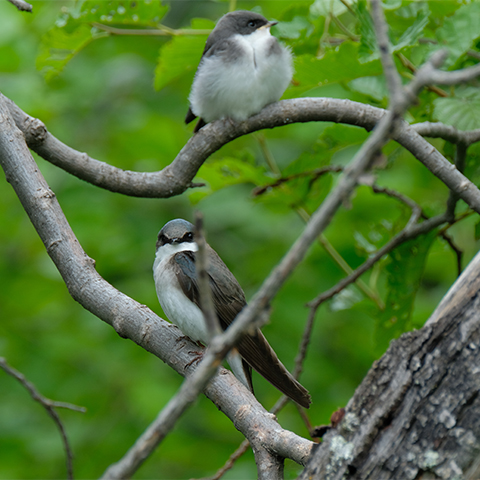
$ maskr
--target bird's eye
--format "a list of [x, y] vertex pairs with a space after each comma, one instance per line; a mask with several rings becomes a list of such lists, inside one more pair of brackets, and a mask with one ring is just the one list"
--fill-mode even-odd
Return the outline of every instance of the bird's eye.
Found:
[[164, 234], [160, 235], [159, 234], [158, 241], [159, 243], [163, 244], [167, 243], [167, 239]]
[[192, 240], [193, 238], [193, 233], [189, 232], [185, 234], [184, 238], [188, 240]]
[[255, 27], [256, 26], [256, 22], [254, 20], [250, 20], [247, 25], [247, 26], [251, 27]]

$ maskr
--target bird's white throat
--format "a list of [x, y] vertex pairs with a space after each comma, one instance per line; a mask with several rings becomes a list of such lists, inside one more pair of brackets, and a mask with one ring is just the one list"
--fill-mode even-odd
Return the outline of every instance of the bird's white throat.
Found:
[[156, 252], [156, 257], [154, 267], [154, 271], [156, 268], [156, 264], [166, 260], [168, 261], [173, 255], [182, 251], [191, 251], [195, 252], [198, 251], [198, 245], [194, 242], [184, 242], [180, 243], [172, 242], [164, 245], [158, 248]]

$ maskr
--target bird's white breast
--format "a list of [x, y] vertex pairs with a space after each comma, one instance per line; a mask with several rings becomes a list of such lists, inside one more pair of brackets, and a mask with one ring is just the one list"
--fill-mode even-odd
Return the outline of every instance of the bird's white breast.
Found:
[[209, 338], [202, 312], [195, 304], [186, 297], [181, 288], [174, 272], [170, 267], [169, 263], [173, 255], [182, 251], [197, 251], [198, 247], [193, 243], [174, 243], [164, 245], [157, 249], [153, 270], [157, 295], [160, 303], [165, 314], [170, 321], [179, 327], [182, 332], [193, 340], [207, 344]]
[[278, 100], [286, 89], [291, 80], [293, 72], [291, 52], [283, 46], [271, 48], [277, 41], [270, 33], [268, 28], [262, 28], [249, 35], [236, 34], [233, 38], [239, 54], [234, 61], [228, 60], [222, 55], [213, 55], [209, 57], [204, 57], [197, 71], [189, 98], [192, 110], [196, 115], [204, 119], [207, 123], [220, 118], [228, 117], [238, 121], [242, 121], [257, 113], [265, 106]]

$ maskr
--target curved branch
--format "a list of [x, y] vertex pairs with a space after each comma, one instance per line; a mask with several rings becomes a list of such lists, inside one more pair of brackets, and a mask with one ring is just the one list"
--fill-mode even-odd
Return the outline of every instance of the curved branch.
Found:
[[417, 133], [424, 137], [441, 138], [455, 144], [463, 144], [467, 146], [480, 141], [480, 129], [468, 131], [461, 131], [452, 126], [446, 125], [439, 122], [425, 122], [417, 124], [411, 126]]
[[[128, 338], [158, 357], [183, 376], [189, 376], [200, 369], [202, 374], [207, 369], [218, 366], [215, 355], [225, 347], [221, 345], [211, 346], [204, 359], [198, 366], [191, 364], [196, 358], [197, 346], [181, 334], [177, 327], [164, 321], [149, 309], [117, 290], [100, 276], [94, 268], [94, 261], [86, 255], [75, 236], [54, 194], [49, 188], [30, 153], [22, 135], [9, 115], [9, 110], [0, 99], [0, 162], [6, 175], [62, 277], [72, 297], [86, 309], [113, 327], [121, 337]], [[236, 378], [225, 369], [220, 369], [220, 373], [211, 380], [204, 392], [249, 440], [251, 444], [285, 458], [290, 458], [301, 464], [305, 464], [315, 444], [281, 428], [276, 420]], [[221, 337], [227, 337], [232, 342], [241, 335], [242, 326], [231, 326]], [[206, 362], [208, 354], [213, 361]], [[255, 314], [250, 306], [249, 313]]]
[[[221, 120], [208, 124], [190, 139], [171, 164], [159, 172], [143, 173], [123, 170], [91, 158], [65, 145], [48, 132], [43, 123], [26, 114], [10, 100], [0, 94], [0, 98], [5, 99], [18, 127], [24, 133], [28, 146], [45, 159], [79, 178], [111, 191], [133, 196], [157, 198], [165, 198], [181, 194], [193, 185], [192, 180], [205, 160], [225, 144], [239, 137], [258, 130], [277, 127], [288, 124], [316, 121], [329, 121], [363, 127], [367, 130], [372, 130], [387, 112], [382, 109], [352, 101], [326, 98], [304, 98], [281, 101], [267, 106], [258, 114], [241, 123]], [[409, 151], [474, 210], [480, 213], [480, 190], [462, 174], [437, 150], [417, 133], [413, 127], [402, 121], [398, 128], [391, 134], [392, 138]]]

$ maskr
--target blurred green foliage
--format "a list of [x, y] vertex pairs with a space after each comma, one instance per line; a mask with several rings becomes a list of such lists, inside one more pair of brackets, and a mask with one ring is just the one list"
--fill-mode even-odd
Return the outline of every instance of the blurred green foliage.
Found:
[[[155, 29], [159, 22], [171, 29], [209, 29], [229, 8], [227, 1], [122, 2], [33, 1], [33, 14], [19, 12], [8, 2], [0, 2], [0, 91], [31, 115], [41, 118], [53, 134], [70, 146], [120, 168], [153, 172], [169, 164], [192, 134], [183, 122], [190, 84], [206, 38], [206, 33], [174, 36], [111, 35], [102, 27]], [[168, 200], [128, 198], [92, 187], [38, 158], [38, 163], [84, 249], [97, 263], [98, 272], [115, 287], [162, 315], [156, 298], [151, 271], [156, 234], [165, 222], [178, 216], [191, 220], [196, 207], [204, 212], [209, 241], [223, 258], [250, 297], [302, 231], [300, 212], [313, 213], [334, 184], [339, 173], [329, 173], [318, 178], [300, 174], [328, 165], [345, 166], [368, 135], [356, 127], [319, 123], [288, 126], [240, 138], [222, 148], [200, 170], [196, 179], [207, 186]], [[122, 456], [180, 385], [182, 378], [133, 343], [119, 338], [116, 333], [73, 301], [8, 183], [0, 191], [0, 354], [30, 379], [46, 397], [87, 406], [87, 414], [60, 411], [75, 453], [76, 478], [98, 478], [108, 465]], [[319, 309], [302, 379], [314, 401], [309, 413], [312, 424], [327, 424], [332, 411], [346, 404], [373, 361], [386, 349], [389, 340], [406, 329], [420, 328], [456, 277], [456, 257], [447, 243], [433, 232], [398, 248], [361, 278], [386, 302], [385, 311], [353, 285]], [[281, 22], [273, 31], [295, 52], [295, 78], [284, 97], [323, 96], [351, 99], [386, 108], [388, 100], [368, 10], [363, 2], [347, 7], [341, 1], [260, 1], [236, 1], [236, 8], [254, 9]], [[384, 2], [397, 64], [406, 82], [411, 76], [408, 64], [418, 66], [440, 47], [449, 48], [448, 68], [461, 68], [475, 63], [478, 55], [478, 1], [465, 5], [456, 1], [414, 2], [391, 0]], [[0, 371], [0, 478], [64, 478], [64, 456], [59, 436], [52, 421], [15, 381]], [[186, 478], [210, 475], [220, 467], [243, 439], [230, 422], [204, 398], [200, 398], [161, 446], [137, 473], [135, 478]], [[411, 214], [400, 201], [360, 186], [350, 204], [337, 213], [325, 236], [352, 269], [402, 229]], [[274, 300], [272, 320], [263, 330], [286, 365], [292, 367], [308, 312], [304, 304], [346, 275], [318, 243]], [[418, 202], [429, 216], [444, 211], [448, 189], [405, 151], [392, 142], [384, 150], [386, 161], [375, 172], [379, 184], [394, 189]], [[449, 89], [444, 98], [426, 89], [409, 113], [409, 122], [438, 120], [465, 129], [479, 128], [477, 84]], [[472, 214], [448, 230], [464, 254], [463, 267], [477, 250], [478, 219]], [[291, 404], [279, 416], [281, 425], [307, 437], [308, 433]], [[256, 472], [250, 452], [224, 478], [255, 478]], [[279, 396], [273, 388], [256, 375], [256, 394], [268, 409]], [[467, 161], [467, 175], [478, 182], [478, 146], [473, 146]], [[251, 190], [276, 182], [279, 174], [293, 179], [254, 197]], [[451, 160], [455, 149], [442, 140], [434, 140], [435, 146]], [[301, 468], [287, 461], [286, 477], [294, 478]], [[468, 210], [460, 201], [457, 214]]]

